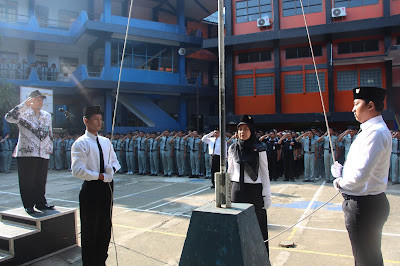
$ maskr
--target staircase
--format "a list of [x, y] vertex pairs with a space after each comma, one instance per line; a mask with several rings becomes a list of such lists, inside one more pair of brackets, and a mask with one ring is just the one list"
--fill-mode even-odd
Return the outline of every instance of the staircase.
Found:
[[30, 263], [55, 254], [77, 245], [76, 227], [75, 220], [76, 213], [75, 209], [57, 207], [53, 210], [47, 210], [30, 215], [25, 212], [24, 208], [19, 208], [1, 212], [0, 227], [0, 263], [4, 265], [18, 265], [30, 262]]

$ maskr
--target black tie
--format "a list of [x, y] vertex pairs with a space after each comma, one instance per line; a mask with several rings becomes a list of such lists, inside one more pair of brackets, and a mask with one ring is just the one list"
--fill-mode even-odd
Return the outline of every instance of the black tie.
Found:
[[165, 137], [165, 141], [164, 148], [165, 152], [167, 149], [167, 137]]
[[215, 148], [217, 139], [216, 138], [214, 143], [213, 150], [213, 156], [215, 153]]
[[192, 151], [195, 151], [195, 143], [196, 139], [194, 137], [193, 140], [193, 144]]
[[181, 138], [179, 138], [178, 146], [178, 150], [180, 150], [181, 142]]
[[98, 137], [96, 138], [99, 151], [100, 157], [100, 173], [104, 173], [104, 160], [103, 153]]
[[311, 152], [311, 138], [309, 138], [309, 152]]

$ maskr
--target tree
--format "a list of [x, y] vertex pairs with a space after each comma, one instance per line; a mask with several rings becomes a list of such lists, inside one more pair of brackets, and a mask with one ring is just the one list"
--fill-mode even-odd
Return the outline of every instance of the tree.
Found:
[[[3, 123], [5, 114], [19, 103], [18, 96], [18, 91], [16, 86], [15, 85], [4, 80], [0, 80], [0, 115], [2, 119], [0, 125], [1, 132], [3, 132]], [[18, 130], [16, 126], [14, 125], [15, 126], [11, 126], [11, 135], [15, 137]]]

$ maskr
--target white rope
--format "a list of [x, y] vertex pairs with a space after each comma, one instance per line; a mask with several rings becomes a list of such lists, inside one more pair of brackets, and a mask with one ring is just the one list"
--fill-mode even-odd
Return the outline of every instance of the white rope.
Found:
[[[302, 13], [304, 21], [308, 39], [308, 41], [310, 49], [314, 67], [315, 75], [316, 75], [319, 92], [322, 106], [326, 125], [328, 137], [329, 139], [332, 157], [333, 161], [335, 161], [335, 156], [330, 133], [330, 130], [327, 117], [322, 94], [318, 72], [316, 65], [315, 58], [309, 32], [305, 14], [304, 12], [304, 8], [302, 0], [300, 0], [302, 11]], [[268, 242], [273, 239], [277, 237], [296, 226], [296, 225], [300, 223], [312, 215], [323, 207], [335, 198], [340, 192], [338, 191], [335, 195], [326, 202], [306, 216], [305, 217], [286, 229], [274, 236], [264, 241], [264, 242]]]
[[[109, 164], [110, 162], [112, 146], [112, 141], [114, 134], [115, 123], [119, 96], [121, 77], [124, 59], [127, 40], [128, 35], [131, 16], [133, 3], [133, 0], [130, 1], [130, 6], [128, 20], [125, 35], [124, 43], [121, 62], [119, 73], [117, 88], [116, 95], [114, 110], [111, 133], [110, 142], [111, 142], [109, 154]], [[116, 260], [116, 265], [118, 266], [118, 256], [116, 244], [114, 234], [112, 219], [113, 199], [113, 188], [112, 190], [111, 185], [109, 182], [109, 186], [111, 194], [110, 216], [111, 222], [111, 231], [112, 239], [114, 247]]]

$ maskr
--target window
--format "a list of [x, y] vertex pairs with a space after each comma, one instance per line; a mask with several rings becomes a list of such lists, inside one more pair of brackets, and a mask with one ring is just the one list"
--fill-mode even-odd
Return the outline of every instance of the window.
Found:
[[344, 7], [348, 8], [353, 7], [363, 6], [377, 4], [379, 3], [379, 0], [335, 0], [334, 5], [336, 7]]
[[236, 4], [236, 23], [240, 23], [252, 21], [256, 21], [259, 18], [264, 17], [266, 16], [271, 17], [271, 13], [272, 9], [271, 0], [248, 0], [244, 1], [237, 1]]
[[[168, 46], [150, 43], [139, 42], [131, 41], [127, 41], [125, 52], [124, 64], [123, 67], [126, 68], [159, 71], [173, 72], [177, 73], [177, 59], [175, 56], [177, 53], [175, 48]], [[124, 40], [112, 40], [112, 63], [113, 67], [119, 67], [121, 62], [123, 52], [123, 48]]]
[[237, 96], [253, 96], [254, 94], [254, 82], [253, 78], [240, 78], [242, 79], [237, 79]]
[[365, 40], [349, 42], [344, 42], [338, 43], [338, 54], [339, 54], [360, 53], [365, 52], [379, 51], [379, 40], [374, 39], [376, 40]]
[[371, 86], [382, 87], [382, 70], [378, 68], [379, 69], [364, 69], [360, 70], [360, 86]]
[[284, 86], [285, 92], [285, 94], [290, 94], [303, 93], [303, 75], [301, 74], [298, 74], [294, 75], [285, 75], [284, 81], [285, 83], [285, 88]]
[[49, 8], [44, 6], [36, 6], [35, 9], [35, 14], [38, 21], [40, 27], [48, 27], [49, 19]]
[[271, 51], [260, 51], [258, 52], [240, 53], [238, 57], [239, 60], [238, 61], [239, 64], [242, 63], [261, 62], [266, 61], [271, 61]]
[[[306, 93], [317, 92], [319, 92], [318, 83], [315, 73], [306, 74]], [[318, 73], [318, 77], [320, 84], [322, 93], [323, 92], [325, 92], [325, 73]]]
[[274, 93], [274, 77], [272, 76], [268, 76], [270, 77], [260, 77], [256, 78], [256, 95], [273, 95]]
[[60, 72], [65, 74], [70, 74], [75, 71], [78, 66], [78, 58], [62, 57], [60, 57]]
[[72, 22], [74, 22], [78, 16], [79, 15], [78, 12], [66, 10], [59, 10], [59, 14], [58, 12], [59, 17], [58, 26], [62, 28], [69, 28]]
[[[303, 47], [286, 48], [286, 59], [291, 59], [302, 58], [311, 57], [311, 51], [308, 45]], [[314, 56], [322, 56], [322, 46], [320, 45], [314, 45], [313, 48]]]
[[16, 1], [12, 1], [0, 0], [0, 21], [3, 22], [11, 23], [15, 23], [17, 22], [18, 12], [18, 4]]
[[[297, 15], [301, 15], [302, 13], [301, 3], [300, 0], [283, 0], [282, 5], [282, 9], [283, 15], [284, 17]], [[311, 13], [322, 12], [323, 11], [322, 4], [322, 0], [303, 0], [304, 13], [306, 14]]]
[[351, 90], [356, 87], [358, 86], [358, 74], [356, 70], [352, 70], [350, 71], [338, 71], [337, 74], [337, 87], [338, 91], [346, 91]]

